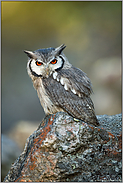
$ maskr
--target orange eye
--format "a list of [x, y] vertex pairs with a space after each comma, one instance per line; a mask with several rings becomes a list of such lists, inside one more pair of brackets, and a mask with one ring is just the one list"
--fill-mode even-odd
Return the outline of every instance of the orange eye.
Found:
[[56, 64], [57, 62], [57, 60], [55, 59], [50, 62], [52, 64]]
[[40, 62], [36, 61], [36, 65], [39, 66], [43, 65], [42, 64], [42, 62]]

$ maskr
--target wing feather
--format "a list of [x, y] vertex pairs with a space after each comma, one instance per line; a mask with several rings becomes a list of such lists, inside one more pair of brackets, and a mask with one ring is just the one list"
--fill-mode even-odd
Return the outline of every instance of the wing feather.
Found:
[[93, 102], [92, 101], [90, 97], [85, 95], [84, 94], [80, 97], [72, 92], [71, 91], [67, 91], [65, 90], [63, 85], [61, 85], [61, 83], [53, 79], [51, 75], [50, 77], [42, 80], [43, 82], [44, 87], [46, 91], [53, 103], [55, 105], [62, 108], [63, 110], [67, 112], [72, 116], [74, 117], [93, 124], [98, 125], [97, 119], [95, 115]]
[[59, 71], [59, 75], [64, 78], [67, 78], [69, 80], [71, 87], [75, 89], [75, 90], [88, 96], [93, 92], [92, 87], [91, 81], [90, 80], [84, 72], [78, 68], [72, 66], [70, 69], [63, 69]]

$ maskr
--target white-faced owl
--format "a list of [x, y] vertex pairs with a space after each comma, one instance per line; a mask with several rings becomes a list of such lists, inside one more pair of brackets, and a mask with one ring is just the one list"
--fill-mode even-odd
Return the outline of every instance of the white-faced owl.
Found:
[[90, 97], [90, 95], [92, 92], [92, 88], [90, 80], [85, 73], [81, 70], [75, 67], [71, 64], [69, 62], [65, 55], [63, 53], [64, 48], [66, 47], [65, 45], [61, 45], [60, 47], [54, 48], [39, 49], [33, 52], [34, 51], [24, 51], [28, 56], [27, 71], [33, 82], [34, 87], [37, 91], [38, 96], [42, 106], [46, 114], [52, 114], [56, 113], [60, 111], [67, 112], [67, 113], [75, 118], [80, 119], [89, 124], [94, 124], [92, 125], [98, 126], [99, 124], [95, 114], [94, 105]]

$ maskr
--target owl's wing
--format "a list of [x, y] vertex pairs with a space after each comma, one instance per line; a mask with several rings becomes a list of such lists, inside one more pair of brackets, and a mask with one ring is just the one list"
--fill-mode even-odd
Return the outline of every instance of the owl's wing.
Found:
[[70, 69], [63, 69], [59, 71], [59, 76], [60, 74], [63, 78], [67, 78], [69, 81], [72, 88], [73, 88], [80, 93], [82, 93], [88, 96], [93, 92], [92, 87], [91, 81], [90, 80], [84, 72], [78, 68], [72, 66]]
[[62, 108], [65, 111], [69, 114], [74, 117], [82, 120], [89, 123], [96, 125], [98, 125], [98, 123], [97, 119], [95, 115], [93, 102], [92, 101], [90, 97], [85, 95], [84, 94], [80, 97], [72, 92], [73, 91], [66, 91], [63, 85], [61, 85], [61, 83], [55, 80], [51, 77], [47, 78], [42, 80], [46, 92], [53, 103], [55, 105]]

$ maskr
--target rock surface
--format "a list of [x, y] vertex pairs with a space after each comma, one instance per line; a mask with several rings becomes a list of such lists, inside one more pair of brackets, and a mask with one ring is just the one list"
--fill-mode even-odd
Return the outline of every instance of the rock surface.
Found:
[[122, 118], [121, 114], [111, 116], [103, 115], [97, 116], [101, 127], [96, 127], [85, 123], [68, 115], [67, 113], [60, 112], [53, 115], [49, 115], [43, 119], [38, 128], [27, 140], [24, 150], [12, 166], [10, 170], [4, 180], [6, 182], [70, 182], [74, 181], [79, 182], [88, 182], [92, 181], [105, 182], [109, 181], [121, 182], [122, 170], [121, 152], [122, 148], [121, 146], [122, 142], [121, 133]]

